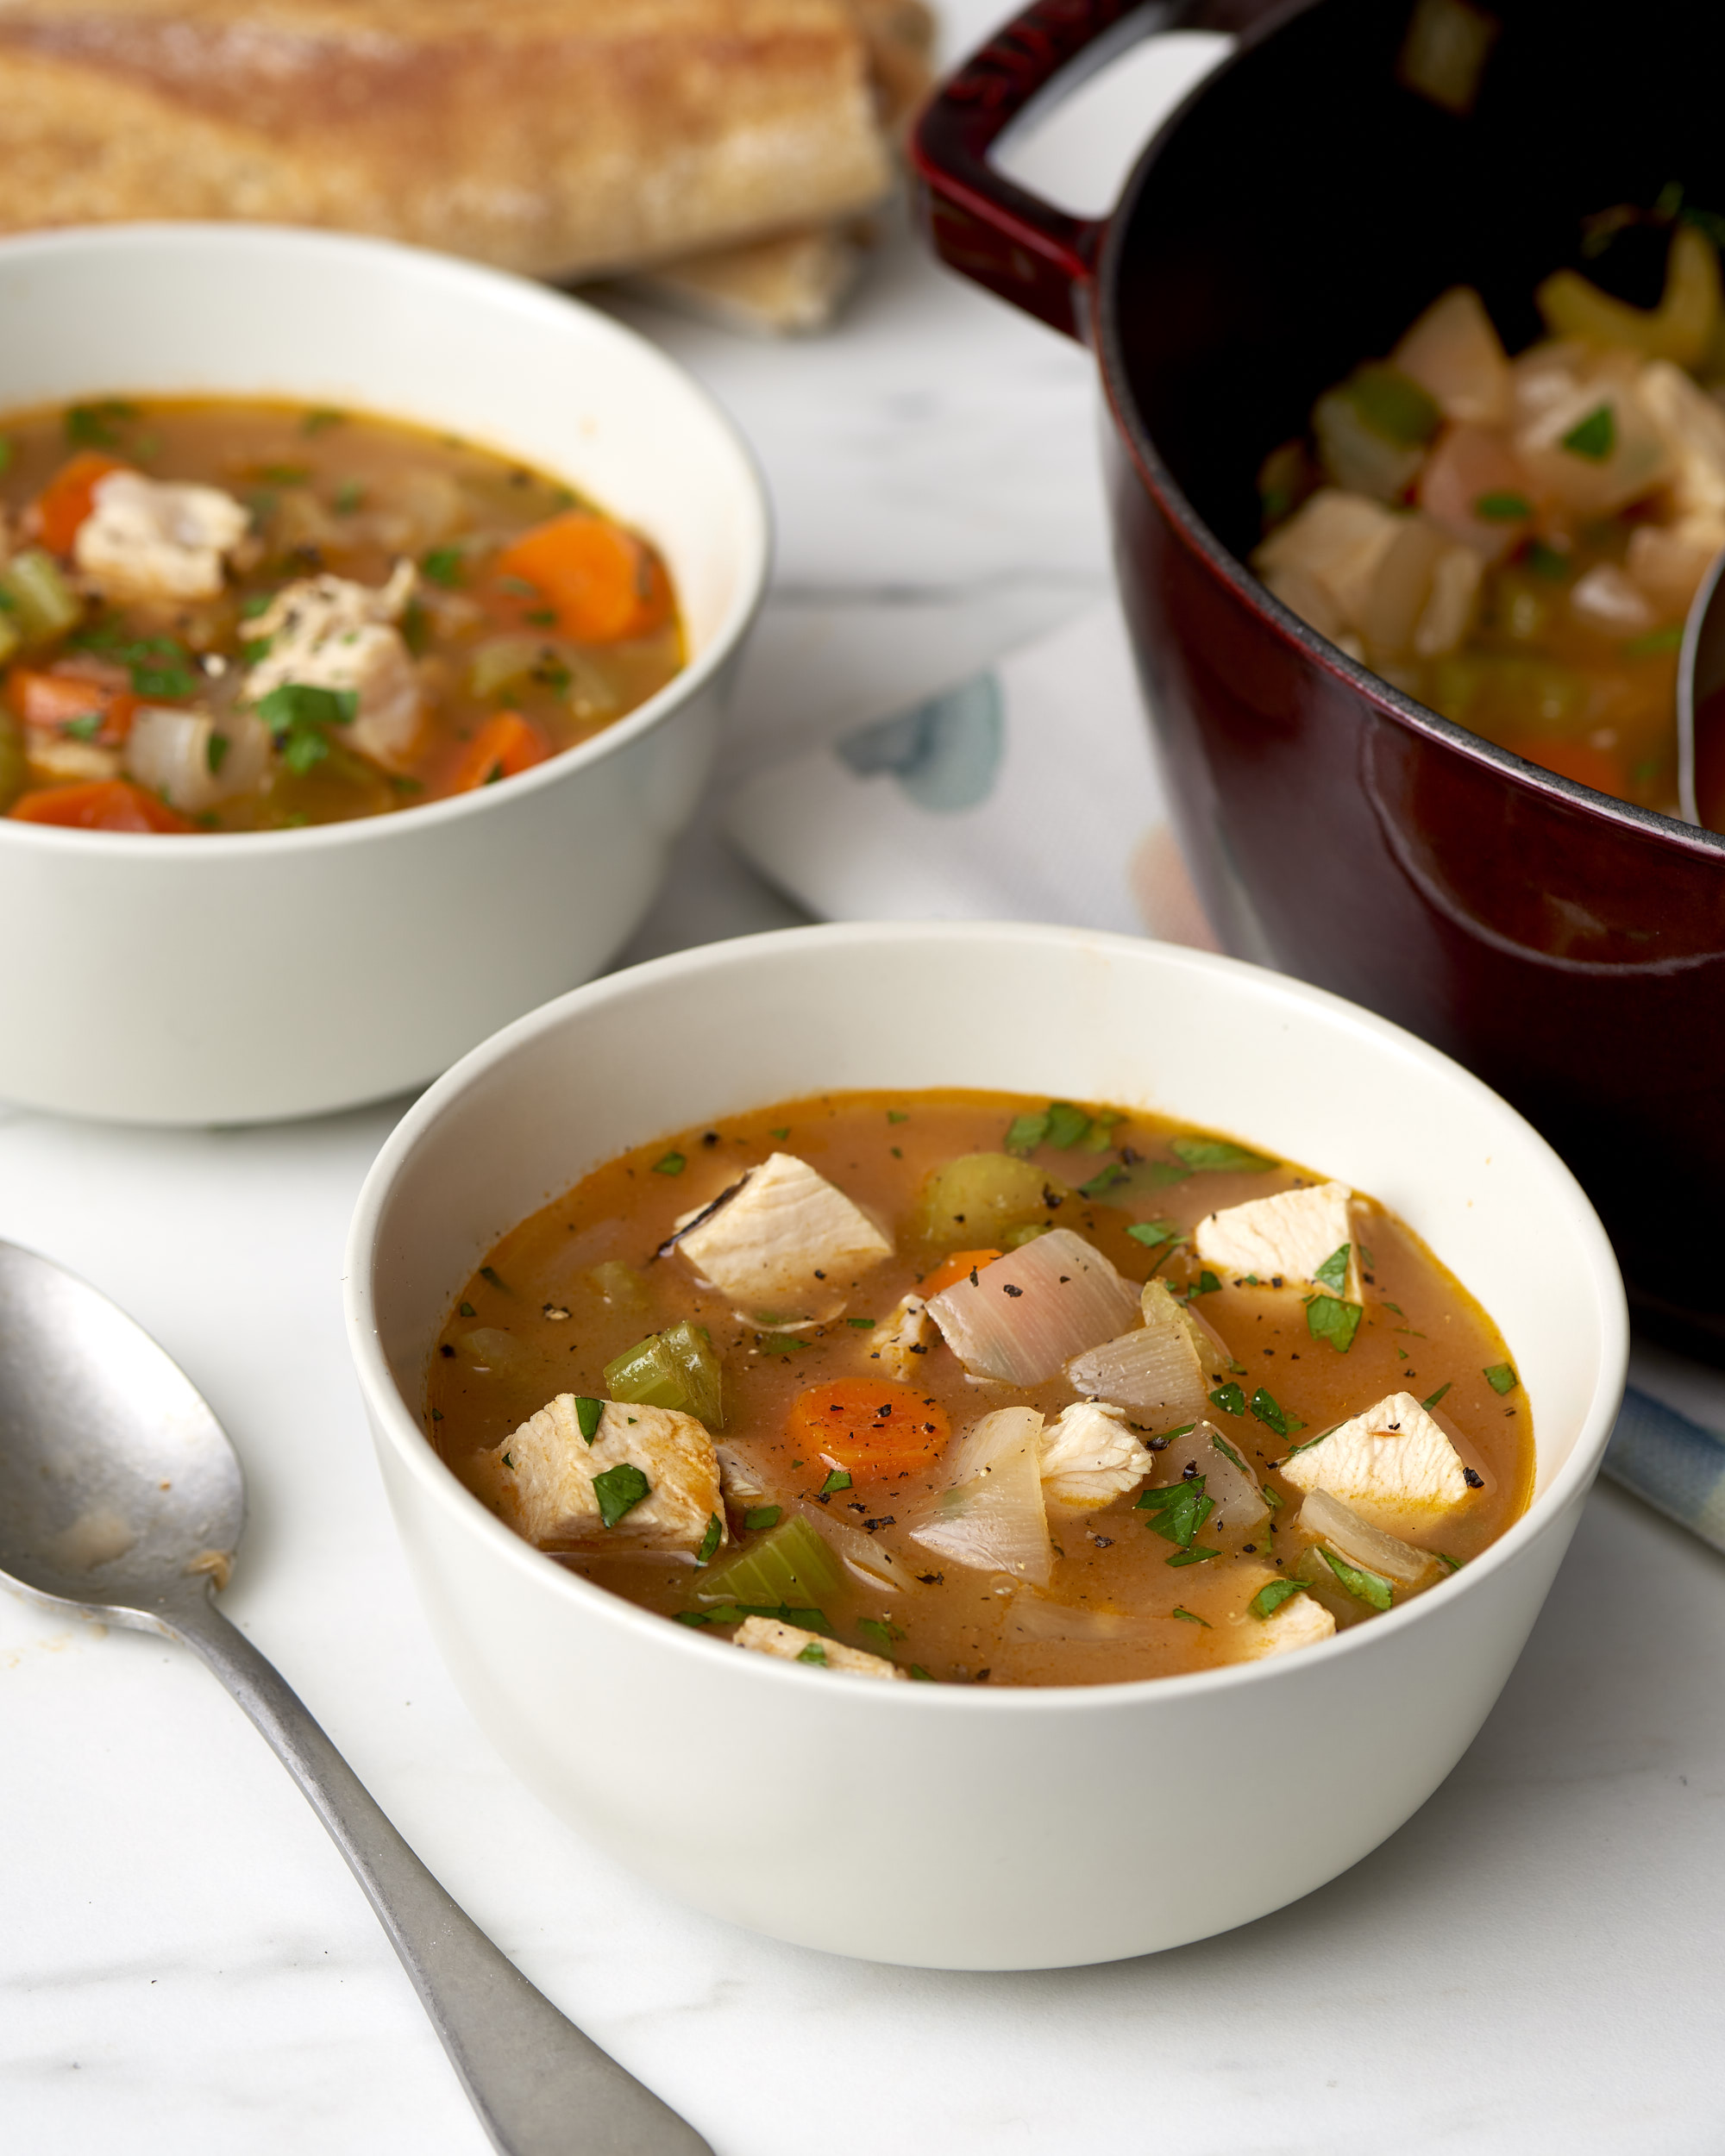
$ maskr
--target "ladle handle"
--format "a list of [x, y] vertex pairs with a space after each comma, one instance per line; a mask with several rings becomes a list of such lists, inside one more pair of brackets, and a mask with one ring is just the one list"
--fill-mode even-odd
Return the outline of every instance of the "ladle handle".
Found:
[[276, 1670], [207, 1598], [169, 1614], [171, 1630], [196, 1650], [242, 1705], [294, 1777], [361, 1883], [406, 1970], [492, 2141], [503, 2156], [712, 2156], [707, 2142], [552, 2006], [452, 1900], [409, 1847], [310, 1712]]

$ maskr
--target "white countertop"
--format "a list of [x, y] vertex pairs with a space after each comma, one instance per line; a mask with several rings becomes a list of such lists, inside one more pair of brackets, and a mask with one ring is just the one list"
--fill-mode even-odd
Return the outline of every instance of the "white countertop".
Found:
[[[1352, 1873], [1260, 1924], [1173, 1953], [1085, 1971], [954, 1976], [847, 1964], [751, 1937], [670, 1904], [562, 1830], [515, 1782], [472, 1725], [431, 1648], [387, 1519], [340, 1331], [338, 1263], [351, 1203], [400, 1103], [281, 1129], [155, 1133], [0, 1111], [0, 1236], [41, 1249], [110, 1292], [165, 1344], [211, 1400], [245, 1459], [252, 1515], [225, 1608], [293, 1682], [428, 1864], [547, 1994], [731, 2156], [1088, 2156], [1112, 2148], [1333, 2156], [1335, 2151], [1703, 2152], [1721, 2146], [1716, 2035], [1725, 1995], [1724, 1569], [1719, 1557], [1609, 1488], [1596, 1492], [1533, 1642], [1471, 1753], [1420, 1814]], [[486, 2144], [383, 1936], [314, 1817], [243, 1717], [189, 1654], [152, 1639], [62, 1626], [0, 1595], [0, 2142], [23, 2156], [229, 2147], [253, 2156], [479, 2156]], [[633, 305], [623, 310], [706, 379], [755, 440], [778, 505], [778, 582], [744, 684], [725, 768], [938, 687], [1103, 591], [1108, 560], [1086, 355], [939, 273], [899, 241], [833, 337], [764, 348]], [[701, 827], [633, 955], [796, 918]], [[1653, 1358], [1641, 1382], [1725, 1428], [1725, 1379]], [[1133, 1819], [1097, 1822], [1140, 1865], [1171, 1865], [1151, 1783]], [[1302, 1798], [1264, 1759], [1268, 1814], [1297, 1832]], [[972, 29], [994, 10], [973, 0], [948, 14]], [[1358, 1771], [1371, 1772], [1374, 1732], [1360, 1730]]]

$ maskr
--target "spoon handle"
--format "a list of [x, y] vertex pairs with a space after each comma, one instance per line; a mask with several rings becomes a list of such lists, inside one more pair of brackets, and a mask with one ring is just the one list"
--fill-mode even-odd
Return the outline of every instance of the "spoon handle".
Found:
[[172, 1612], [171, 1628], [202, 1657], [247, 1712], [299, 1784], [361, 1885], [411, 1977], [477, 2114], [501, 2156], [710, 2156], [709, 2143], [557, 2011], [474, 1924], [415, 1856], [308, 1709], [278, 1671], [206, 1597]]

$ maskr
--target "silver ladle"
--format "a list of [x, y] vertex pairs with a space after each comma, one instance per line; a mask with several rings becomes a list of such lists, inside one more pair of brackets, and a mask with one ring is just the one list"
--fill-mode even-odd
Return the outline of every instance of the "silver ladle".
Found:
[[514, 2156], [712, 2156], [706, 2140], [558, 2012], [486, 1937], [419, 1862], [290, 1686], [216, 1607], [213, 1594], [226, 1583], [245, 1514], [240, 1460], [210, 1409], [163, 1350], [99, 1292], [37, 1254], [0, 1241], [0, 1579], [49, 1608], [166, 1636], [192, 1647], [235, 1695], [294, 1777], [363, 1888], [412, 1982], [495, 2148]]
[[1725, 684], [1725, 554], [1722, 554], [1705, 575], [1689, 608], [1678, 661], [1677, 696], [1679, 805], [1684, 818], [1700, 825], [1697, 777], [1698, 763], [1707, 761], [1703, 750], [1704, 726], [1699, 717], [1709, 697]]

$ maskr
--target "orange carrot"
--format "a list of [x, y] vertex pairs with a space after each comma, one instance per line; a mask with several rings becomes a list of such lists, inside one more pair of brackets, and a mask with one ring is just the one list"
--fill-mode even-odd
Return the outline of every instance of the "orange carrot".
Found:
[[1003, 1254], [997, 1250], [989, 1249], [953, 1252], [919, 1283], [919, 1292], [925, 1300], [931, 1299], [971, 1273], [994, 1262]]
[[1552, 736], [1536, 736], [1504, 743], [1512, 752], [1555, 774], [1607, 793], [1622, 797], [1626, 790], [1626, 778], [1621, 759], [1589, 743]]
[[797, 1398], [790, 1410], [789, 1433], [794, 1444], [855, 1475], [910, 1470], [926, 1465], [950, 1437], [950, 1420], [943, 1407], [905, 1385], [869, 1378], [840, 1378], [808, 1389]]
[[453, 793], [470, 791], [524, 771], [546, 758], [549, 749], [538, 729], [517, 711], [504, 709], [486, 720], [461, 755], [448, 789]]
[[73, 456], [54, 476], [34, 505], [36, 526], [44, 547], [61, 556], [70, 555], [78, 530], [92, 511], [94, 489], [104, 477], [129, 467], [97, 451], [85, 450]]
[[[77, 676], [15, 667], [6, 680], [6, 699], [12, 711], [28, 725], [64, 732], [74, 726], [104, 745], [119, 745], [129, 732], [139, 699], [133, 693]], [[99, 721], [94, 730], [78, 725], [78, 721]]]
[[27, 793], [16, 800], [7, 813], [15, 819], [67, 828], [118, 832], [177, 834], [192, 831], [193, 824], [142, 788], [116, 779], [51, 787]]
[[524, 580], [543, 593], [562, 633], [578, 642], [603, 643], [642, 636], [660, 627], [669, 616], [671, 599], [668, 580], [656, 556], [644, 543], [609, 520], [583, 511], [571, 511], [521, 535], [497, 557], [495, 567], [500, 575]]

